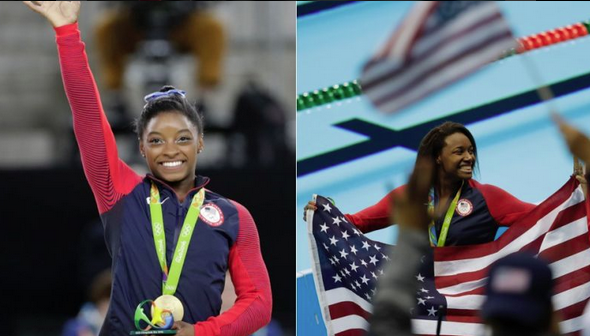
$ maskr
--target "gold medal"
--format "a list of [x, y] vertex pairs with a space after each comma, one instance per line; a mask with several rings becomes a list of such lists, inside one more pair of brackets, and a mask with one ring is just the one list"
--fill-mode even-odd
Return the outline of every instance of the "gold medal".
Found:
[[182, 304], [180, 300], [176, 297], [172, 295], [162, 295], [155, 300], [154, 303], [158, 308], [170, 311], [173, 315], [174, 321], [178, 321], [182, 320], [184, 313], [184, 309]]

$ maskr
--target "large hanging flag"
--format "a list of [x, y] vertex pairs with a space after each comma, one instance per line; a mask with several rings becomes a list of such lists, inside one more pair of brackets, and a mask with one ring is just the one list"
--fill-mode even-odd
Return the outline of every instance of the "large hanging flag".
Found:
[[516, 42], [496, 3], [492, 1], [418, 1], [381, 49], [364, 67], [361, 79], [363, 91], [378, 109], [386, 113], [393, 113], [423, 98], [437, 90], [465, 76], [486, 64], [498, 59], [505, 51], [516, 47]]
[[[432, 256], [425, 256], [418, 274], [414, 275], [419, 285], [413, 316], [414, 333], [421, 335], [436, 335], [438, 316], [443, 313], [441, 335], [462, 335], [469, 336], [482, 334], [482, 322], [478, 316], [489, 266], [502, 257], [517, 251], [528, 251], [539, 255], [550, 263], [555, 281], [554, 308], [564, 321], [559, 325], [563, 334], [572, 334], [582, 329], [581, 315], [590, 295], [590, 248], [584, 195], [577, 180], [571, 178], [560, 190], [536, 207], [523, 219], [515, 223], [496, 241], [484, 244], [470, 246], [436, 247]], [[375, 291], [375, 283], [383, 272], [383, 262], [388, 260], [388, 250], [394, 247], [370, 240], [354, 227], [333, 204], [324, 197], [315, 196], [318, 210], [307, 212], [307, 219], [313, 260], [312, 265], [320, 306], [329, 335], [364, 335], [368, 329], [368, 320], [372, 311], [371, 298]]]

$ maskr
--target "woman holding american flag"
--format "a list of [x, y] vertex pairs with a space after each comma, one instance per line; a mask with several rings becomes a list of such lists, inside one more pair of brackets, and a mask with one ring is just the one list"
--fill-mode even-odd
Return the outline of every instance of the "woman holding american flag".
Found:
[[[429, 236], [432, 246], [457, 246], [487, 243], [493, 241], [499, 228], [510, 226], [522, 218], [536, 206], [534, 204], [521, 201], [506, 191], [493, 185], [479, 183], [472, 178], [477, 166], [477, 147], [474, 137], [464, 125], [453, 122], [445, 122], [431, 130], [422, 140], [418, 150], [418, 157], [428, 157], [434, 168], [432, 183], [429, 195], [428, 205], [429, 211], [434, 219], [429, 226]], [[345, 218], [357, 227], [361, 232], [366, 233], [387, 227], [391, 225], [389, 214], [394, 205], [389, 201], [400, 195], [407, 186], [402, 185], [389, 193], [377, 203], [354, 214], [346, 214]], [[305, 210], [317, 210], [315, 202], [311, 201], [305, 206]], [[585, 183], [584, 176], [577, 177], [580, 182]]]

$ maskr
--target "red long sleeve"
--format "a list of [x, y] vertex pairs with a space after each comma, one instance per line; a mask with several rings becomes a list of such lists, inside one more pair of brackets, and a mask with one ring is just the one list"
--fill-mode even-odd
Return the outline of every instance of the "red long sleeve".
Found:
[[216, 317], [211, 317], [204, 322], [200, 322], [195, 325], [195, 335], [202, 336], [239, 336], [250, 335], [270, 322], [272, 307], [272, 300], [270, 282], [266, 267], [262, 258], [257, 230], [254, 222], [248, 210], [240, 204], [232, 201], [238, 210], [240, 224], [237, 240], [230, 250], [229, 261], [230, 272], [237, 296], [235, 303], [229, 310]]
[[[500, 226], [509, 226], [531, 210], [536, 205], [521, 201], [502, 189], [489, 184], [481, 184], [472, 179], [468, 181], [472, 187], [480, 191], [483, 195], [491, 215]], [[389, 221], [389, 213], [391, 205], [391, 197], [403, 192], [405, 184], [393, 190], [384, 197], [376, 204], [360, 211], [354, 214], [348, 214], [344, 216], [365, 234], [392, 225]]]
[[537, 206], [534, 204], [523, 202], [504, 190], [495, 186], [486, 184], [481, 184], [472, 179], [470, 182], [471, 186], [479, 190], [484, 197], [490, 213], [499, 226], [509, 226], [531, 211], [531, 210]]
[[361, 232], [366, 233], [381, 229], [391, 225], [389, 217], [390, 210], [392, 205], [392, 198], [401, 194], [405, 188], [405, 184], [390, 192], [377, 203], [354, 214], [345, 214], [345, 216], [349, 222], [353, 223]]
[[55, 28], [62, 77], [66, 94], [72, 111], [73, 117], [74, 130], [80, 151], [85, 174], [93, 192], [100, 214], [106, 212], [120, 199], [127, 194], [141, 181], [141, 177], [137, 174], [119, 158], [114, 136], [104, 113], [95, 81], [89, 66], [84, 44], [81, 40], [77, 23]]

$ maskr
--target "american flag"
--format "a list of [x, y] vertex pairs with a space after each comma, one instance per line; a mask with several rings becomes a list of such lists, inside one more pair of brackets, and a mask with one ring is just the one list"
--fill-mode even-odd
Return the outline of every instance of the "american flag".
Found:
[[[590, 295], [590, 247], [584, 195], [576, 179], [571, 178], [562, 188], [532, 210], [525, 218], [514, 224], [496, 241], [480, 245], [434, 248], [433, 255], [423, 257], [418, 274], [414, 275], [419, 286], [416, 295], [416, 306], [413, 310], [413, 331], [419, 335], [436, 335], [438, 315], [443, 314], [441, 335], [461, 335], [470, 336], [483, 334], [482, 322], [478, 316], [480, 306], [484, 299], [483, 292], [488, 268], [495, 260], [514, 252], [524, 250], [532, 252], [550, 262], [555, 281], [554, 308], [562, 318], [560, 325], [562, 333], [576, 335], [583, 326], [581, 315]], [[383, 271], [383, 261], [389, 259], [387, 252], [391, 247], [367, 238], [351, 224], [346, 221], [343, 215], [332, 203], [322, 196], [316, 196], [318, 211], [308, 211], [307, 217], [313, 261], [312, 265], [317, 292], [328, 335], [364, 335], [368, 329], [368, 319], [372, 311], [371, 299], [375, 289], [375, 283]]]
[[465, 76], [486, 64], [498, 59], [505, 51], [516, 46], [516, 42], [496, 3], [492, 1], [418, 1], [380, 51], [364, 66], [361, 78], [361, 84], [366, 95], [378, 109], [386, 113], [393, 113], [425, 97], [429, 94]]

